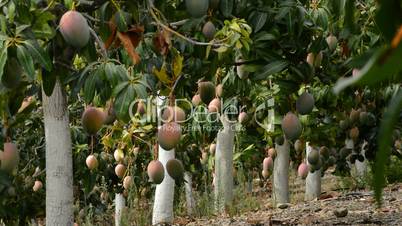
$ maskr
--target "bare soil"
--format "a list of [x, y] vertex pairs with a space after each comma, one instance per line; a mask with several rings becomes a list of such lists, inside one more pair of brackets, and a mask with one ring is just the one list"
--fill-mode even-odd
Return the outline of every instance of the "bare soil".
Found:
[[[270, 196], [270, 187], [269, 185], [262, 189], [256, 188], [252, 195], [261, 203], [255, 209], [242, 212], [234, 216], [227, 214], [216, 216], [197, 219], [185, 218], [177, 218], [175, 225], [202, 226], [255, 226], [288, 225], [351, 225], [355, 226], [360, 225], [402, 225], [402, 184], [396, 184], [388, 186], [384, 191], [383, 200], [383, 204], [381, 208], [377, 208], [372, 192], [368, 190], [340, 190], [338, 178], [326, 175], [323, 179], [322, 194], [319, 200], [307, 202], [303, 201], [304, 195], [304, 181], [296, 179], [290, 183], [293, 190], [291, 203], [288, 208], [284, 209], [273, 208]], [[337, 216], [333, 213], [340, 211], [347, 211], [347, 215], [343, 217]]]

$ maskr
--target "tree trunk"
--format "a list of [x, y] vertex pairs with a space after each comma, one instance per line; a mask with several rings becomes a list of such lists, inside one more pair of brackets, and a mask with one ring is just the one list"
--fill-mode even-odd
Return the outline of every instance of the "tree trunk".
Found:
[[[173, 210], [174, 192], [174, 188], [175, 182], [168, 174], [165, 167], [165, 177], [162, 183], [156, 186], [155, 197], [153, 209], [153, 213], [152, 224], [155, 225], [164, 223], [171, 224], [173, 221]], [[166, 151], [159, 146], [159, 154], [158, 158], [161, 163], [166, 167], [167, 161], [175, 158], [175, 154], [174, 150]]]
[[[158, 160], [164, 165], [165, 169], [165, 177], [162, 183], [156, 186], [154, 204], [153, 209], [152, 224], [154, 225], [166, 223], [170, 225], [173, 221], [173, 211], [174, 191], [175, 181], [168, 174], [166, 170], [166, 164], [168, 160], [175, 158], [175, 153], [174, 149], [168, 151], [164, 150], [160, 145], [158, 151]], [[157, 99], [158, 114], [160, 110], [163, 105], [163, 101], [159, 96]]]
[[361, 162], [358, 160], [356, 160], [355, 165], [355, 172], [354, 172], [356, 177], [360, 179], [364, 179], [366, 177], [368, 169], [367, 161], [365, 155], [365, 150], [364, 150], [367, 145], [369, 144], [365, 140], [361, 148], [360, 153], [364, 157], [364, 161], [362, 162]]
[[273, 196], [272, 200], [273, 200], [275, 207], [280, 205], [289, 203], [289, 181], [288, 183], [289, 171], [290, 149], [289, 142], [285, 139], [283, 145], [276, 144], [275, 148], [277, 155], [274, 161], [273, 180]]
[[31, 219], [30, 225], [33, 226], [38, 226], [38, 225], [35, 219]]
[[[347, 139], [349, 138], [345, 139], [345, 148], [352, 150], [351, 151], [352, 154], [354, 151], [354, 141], [351, 139]], [[353, 174], [354, 166], [350, 161], [347, 161], [347, 163], [348, 165], [351, 170], [351, 175], [354, 176]]]
[[46, 225], [59, 226], [73, 225], [73, 178], [72, 155], [72, 150], [68, 111], [67, 104], [67, 98], [58, 79], [52, 94], [49, 98], [42, 90], [44, 119], [46, 146]]
[[351, 139], [346, 139], [345, 142], [345, 147], [348, 149], [354, 150], [354, 141]]
[[235, 131], [233, 128], [234, 123], [229, 122], [226, 116], [221, 116], [221, 120], [224, 128], [218, 132], [217, 139], [216, 151], [215, 156], [215, 185], [214, 189], [215, 197], [215, 206], [217, 211], [220, 212], [224, 211], [226, 206], [231, 205], [233, 198], [233, 157], [234, 139]]
[[185, 186], [186, 202], [187, 210], [187, 214], [192, 217], [195, 206], [195, 201], [193, 196], [192, 183], [192, 176], [190, 172], [185, 172], [184, 179], [186, 181]]
[[[305, 198], [306, 201], [310, 201], [320, 197], [321, 191], [321, 169], [314, 172], [315, 173], [308, 172], [308, 175], [306, 179]], [[309, 166], [310, 166], [310, 164], [307, 160], [308, 155], [309, 155], [313, 147], [309, 146], [309, 142], [306, 142], [306, 161]]]
[[124, 194], [116, 193], [115, 196], [115, 226], [121, 226], [122, 213], [125, 206], [125, 199], [123, 195]]

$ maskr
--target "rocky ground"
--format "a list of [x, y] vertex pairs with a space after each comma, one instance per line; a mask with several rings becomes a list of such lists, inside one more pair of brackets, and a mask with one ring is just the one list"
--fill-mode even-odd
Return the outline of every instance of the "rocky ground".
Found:
[[372, 192], [368, 190], [358, 190], [354, 191], [346, 190], [340, 190], [338, 185], [335, 184], [334, 178], [326, 176], [323, 182], [323, 192], [319, 200], [308, 202], [303, 202], [303, 181], [294, 180], [293, 188], [291, 204], [285, 209], [279, 209], [273, 208], [268, 189], [255, 192], [252, 194], [260, 201], [260, 205], [254, 209], [232, 216], [227, 215], [199, 218], [201, 219], [178, 218], [175, 225], [202, 226], [241, 226], [300, 225], [385, 225], [402, 225], [402, 184], [396, 184], [388, 186], [384, 191], [383, 207], [377, 209]]

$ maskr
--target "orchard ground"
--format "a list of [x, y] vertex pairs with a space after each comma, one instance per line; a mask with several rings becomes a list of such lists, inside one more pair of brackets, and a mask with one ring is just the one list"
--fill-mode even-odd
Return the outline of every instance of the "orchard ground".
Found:
[[[402, 225], [402, 183], [396, 184], [387, 187], [384, 192], [384, 199], [382, 208], [376, 208], [376, 204], [371, 191], [366, 189], [359, 189], [352, 191], [350, 185], [356, 185], [352, 178], [340, 179], [328, 174], [324, 178], [323, 192], [319, 200], [304, 202], [304, 182], [298, 178], [292, 178], [291, 183], [292, 192], [290, 205], [287, 209], [273, 208], [271, 200], [270, 184], [262, 189], [258, 189], [243, 200], [245, 201], [249, 200], [251, 205], [247, 206], [245, 210], [211, 218], [201, 218], [192, 220], [188, 219], [177, 219], [177, 225], [206, 226], [208, 225], [219, 226], [229, 225], [234, 226], [252, 226], [285, 225], [388, 225]], [[345, 217], [339, 217], [335, 216], [334, 212], [341, 211], [345, 208], [348, 212]], [[241, 196], [238, 196], [236, 201], [241, 201]]]
[[[388, 185], [384, 190], [382, 206], [378, 208], [369, 184], [371, 180], [369, 176], [362, 178], [333, 176], [334, 168], [329, 168], [322, 179], [322, 192], [319, 199], [308, 202], [304, 201], [305, 181], [296, 176], [296, 171], [291, 169], [289, 181], [291, 196], [291, 201], [286, 208], [275, 208], [271, 200], [272, 190], [271, 178], [263, 181], [255, 176], [252, 184], [248, 184], [246, 178], [239, 172], [236, 178], [235, 199], [232, 207], [228, 208], [224, 214], [216, 215], [214, 209], [214, 200], [212, 194], [195, 192], [196, 206], [193, 216], [187, 216], [184, 190], [184, 186], [176, 187], [175, 194], [177, 198], [175, 202], [175, 219], [173, 225], [204, 226], [210, 225], [215, 226], [223, 226], [227, 225], [236, 226], [303, 225], [402, 225], [402, 184], [399, 177], [399, 182]], [[152, 200], [144, 198], [153, 191], [141, 191], [138, 197], [132, 188], [128, 195], [129, 204], [123, 215], [122, 225], [151, 225]], [[81, 216], [83, 220], [79, 225], [113, 225], [113, 207], [109, 205], [108, 211], [98, 215], [95, 207], [91, 210], [85, 210], [89, 215]], [[336, 216], [334, 212], [341, 212], [347, 210], [347, 215], [343, 217]], [[399, 172], [388, 172], [395, 175]], [[80, 215], [84, 212], [81, 210]]]

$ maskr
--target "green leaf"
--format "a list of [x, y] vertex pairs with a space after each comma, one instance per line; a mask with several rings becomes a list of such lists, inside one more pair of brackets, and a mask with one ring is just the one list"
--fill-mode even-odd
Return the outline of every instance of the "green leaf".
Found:
[[85, 173], [83, 177], [84, 190], [86, 195], [88, 195], [93, 189], [93, 188], [96, 184], [96, 173], [90, 172], [89, 173]]
[[104, 69], [105, 67], [105, 74], [107, 79], [112, 86], [116, 86], [118, 82], [118, 77], [116, 67], [114, 63], [110, 62], [108, 62], [107, 64], [106, 62]]
[[337, 0], [335, 1], [330, 1], [328, 2], [328, 6], [330, 9], [331, 13], [334, 18], [334, 19], [338, 19], [340, 15], [343, 11], [345, 3], [345, 0]]
[[388, 41], [392, 40], [397, 30], [402, 23], [402, 17], [401, 19], [402, 12], [400, 0], [381, 0], [383, 1], [378, 1], [379, 4], [376, 16], [375, 17], [376, 26], [378, 27], [382, 34]]
[[374, 171], [374, 187], [375, 197], [378, 204], [381, 204], [382, 190], [385, 185], [386, 181], [385, 176], [385, 168], [389, 157], [391, 152], [392, 135], [393, 133], [394, 127], [399, 121], [400, 114], [402, 110], [402, 91], [400, 90], [394, 97], [389, 104], [387, 109], [384, 114], [380, 127], [378, 137], [378, 147], [379, 149], [377, 153], [373, 171]]
[[8, 36], [0, 33], [0, 42], [2, 42], [7, 40], [10, 38]]
[[97, 50], [95, 44], [95, 42], [89, 41], [86, 46], [81, 49], [80, 52], [84, 58], [85, 58], [87, 62], [93, 62], [98, 60]]
[[324, 8], [319, 8], [318, 11], [318, 16], [317, 21], [320, 26], [325, 30], [327, 30], [328, 24], [328, 15]]
[[257, 35], [256, 36], [254, 40], [254, 42], [263, 41], [270, 41], [275, 40], [277, 39], [275, 35], [269, 33], [265, 33], [261, 32]]
[[129, 82], [122, 82], [124, 83], [120, 83], [113, 91], [113, 96], [116, 97], [120, 94], [120, 91], [121, 93], [123, 89], [124, 90], [129, 84]]
[[74, 96], [78, 94], [82, 87], [85, 83], [86, 80], [89, 75], [88, 72], [89, 72], [98, 64], [100, 64], [97, 62], [92, 62], [80, 72], [79, 76], [78, 76], [79, 78], [77, 82], [74, 86], [72, 90], [72, 91], [71, 95]]
[[356, 76], [346, 78], [342, 78], [338, 80], [334, 87], [334, 92], [338, 93], [349, 86], [354, 84], [359, 85], [374, 85], [379, 83], [383, 81], [388, 81], [393, 79], [398, 72], [402, 70], [402, 64], [400, 64], [400, 59], [402, 59], [402, 43], [395, 49], [388, 47], [383, 47], [377, 50], [366, 64], [360, 71]]
[[172, 64], [173, 68], [173, 74], [175, 80], [181, 74], [183, 67], [183, 62], [184, 58], [183, 57], [179, 52], [175, 50], [175, 56]]
[[133, 85], [128, 85], [122, 90], [116, 98], [114, 104], [114, 108], [116, 112], [117, 118], [127, 123], [130, 119], [130, 112], [128, 112], [132, 109], [129, 109], [131, 105], [135, 98], [135, 89]]
[[127, 31], [130, 24], [131, 19], [132, 15], [129, 13], [125, 12], [121, 10], [115, 14], [114, 21], [116, 23], [118, 31], [122, 32], [126, 32]]
[[172, 83], [172, 82], [169, 77], [167, 73], [167, 70], [165, 62], [162, 66], [163, 67], [159, 70], [157, 70], [154, 66], [153, 71], [153, 72], [160, 81], [165, 84], [169, 84]]
[[222, 14], [224, 17], [228, 17], [232, 15], [231, 14], [233, 10], [233, 4], [234, 4], [233, 0], [221, 0], [220, 3], [220, 10]]
[[138, 96], [143, 99], [147, 98], [148, 94], [147, 96], [146, 87], [141, 83], [137, 83], [133, 84], [133, 86], [136, 92], [137, 96]]
[[267, 18], [268, 14], [264, 12], [256, 12], [252, 15], [251, 19], [251, 23], [253, 26], [255, 34], [256, 33], [265, 25]]
[[218, 48], [212, 49], [215, 51], [219, 53], [222, 53], [227, 51], [228, 49], [229, 48], [225, 46], [221, 46]]
[[20, 34], [25, 30], [31, 26], [29, 25], [21, 25], [17, 27], [16, 28], [16, 34], [19, 35]]
[[355, 5], [355, 0], [347, 0], [345, 4], [345, 9], [344, 24], [345, 28], [349, 30], [352, 33], [354, 33], [355, 29], [355, 16], [354, 14], [356, 6]]
[[288, 62], [281, 60], [277, 60], [263, 67], [260, 72], [257, 72], [254, 78], [256, 80], [266, 79], [268, 76], [282, 71], [283, 70], [289, 65]]
[[99, 80], [99, 76], [101, 72], [100, 70], [102, 69], [98, 68], [91, 74], [89, 76], [86, 80], [85, 83], [83, 90], [84, 94], [84, 98], [87, 103], [93, 102], [92, 101], [95, 95], [96, 82]]
[[119, 82], [128, 81], [129, 77], [128, 72], [125, 66], [123, 65], [118, 65], [116, 66], [115, 67], [116, 73], [117, 73], [116, 75], [118, 76], [118, 80]]
[[29, 51], [32, 57], [38, 61], [47, 71], [51, 71], [52, 69], [52, 62], [49, 56], [39, 45], [36, 41], [37, 40], [27, 40], [23, 42], [25, 46]]
[[4, 68], [5, 65], [7, 60], [8, 53], [7, 49], [9, 48], [2, 46], [4, 45], [4, 41], [2, 45], [0, 45], [1, 49], [2, 47], [0, 54], [0, 80], [2, 79]]
[[10, 22], [13, 23], [14, 21], [15, 13], [16, 9], [15, 5], [13, 1], [11, 1], [8, 7], [8, 12], [6, 14]]
[[4, 15], [0, 15], [0, 29], [1, 29], [0, 31], [4, 33], [6, 33], [7, 27], [7, 20]]
[[72, 0], [64, 0], [64, 5], [65, 5], [67, 9], [72, 9], [73, 7], [73, 5], [74, 1]]
[[31, 56], [29, 54], [27, 49], [22, 45], [17, 45], [17, 57], [20, 64], [21, 65], [31, 81], [35, 80], [35, 70], [33, 60]]

